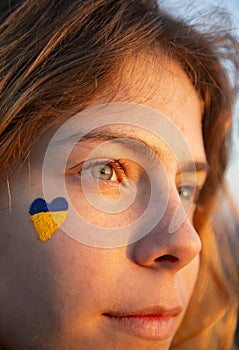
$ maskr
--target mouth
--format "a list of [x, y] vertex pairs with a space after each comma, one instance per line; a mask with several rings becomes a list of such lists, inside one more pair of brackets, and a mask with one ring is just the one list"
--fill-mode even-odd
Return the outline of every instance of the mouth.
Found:
[[121, 330], [127, 332], [128, 334], [150, 340], [159, 340], [163, 341], [172, 338], [176, 332], [176, 327], [175, 323], [174, 318], [180, 315], [182, 311], [182, 307], [180, 306], [173, 308], [168, 309], [160, 306], [155, 306], [147, 308], [130, 312], [111, 312], [103, 314], [113, 327], [116, 327], [117, 331]]

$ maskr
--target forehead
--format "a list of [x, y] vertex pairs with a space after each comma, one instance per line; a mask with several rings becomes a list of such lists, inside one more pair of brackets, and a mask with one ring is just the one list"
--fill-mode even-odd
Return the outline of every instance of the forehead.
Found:
[[[141, 54], [136, 57], [132, 58], [122, 65], [115, 79], [110, 86], [104, 90], [92, 104], [121, 101], [122, 102], [131, 102], [144, 105], [148, 107], [156, 110], [165, 116], [177, 127], [184, 138], [189, 145], [194, 157], [197, 158], [205, 158], [201, 124], [202, 120], [202, 105], [201, 100], [187, 75], [177, 62], [164, 56], [157, 57], [145, 54]], [[160, 120], [158, 126], [160, 129]]]
[[[202, 162], [206, 162], [202, 132], [201, 121], [202, 117], [201, 108], [201, 102], [196, 91], [183, 69], [176, 63], [171, 60], [164, 58], [162, 60], [156, 59], [150, 56], [142, 55], [122, 66], [114, 82], [110, 83], [97, 97], [89, 103], [89, 109], [80, 113], [75, 120], [67, 133], [67, 137], [78, 133], [76, 139], [81, 139], [83, 134], [89, 133], [94, 129], [101, 128], [100, 133], [103, 134], [107, 133], [110, 137], [119, 134], [140, 139], [147, 144], [153, 145], [155, 149], [159, 148], [159, 153], [162, 148], [157, 138], [153, 134], [159, 135], [163, 141], [168, 137], [168, 144], [172, 145], [171, 150], [176, 150], [181, 155], [176, 157], [178, 161], [183, 163], [189, 161], [188, 154], [184, 152], [185, 148], [185, 142], [191, 154], [190, 160], [193, 159]], [[61, 134], [59, 140], [66, 139]], [[175, 136], [175, 130], [179, 133]], [[130, 107], [133, 102], [134, 108]], [[182, 153], [180, 150], [183, 144]], [[166, 119], [169, 123], [164, 123]], [[121, 103], [118, 109], [118, 103]], [[116, 110], [114, 105], [117, 105]]]

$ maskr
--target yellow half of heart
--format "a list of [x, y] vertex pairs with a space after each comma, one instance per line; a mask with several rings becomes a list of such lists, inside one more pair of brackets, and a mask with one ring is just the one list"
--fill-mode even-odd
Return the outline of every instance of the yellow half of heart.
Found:
[[56, 211], [54, 212], [42, 212], [32, 215], [30, 215], [30, 219], [32, 220], [39, 239], [40, 241], [44, 242], [51, 238], [54, 233], [58, 230], [60, 230], [60, 226], [64, 223], [68, 214], [68, 211]]

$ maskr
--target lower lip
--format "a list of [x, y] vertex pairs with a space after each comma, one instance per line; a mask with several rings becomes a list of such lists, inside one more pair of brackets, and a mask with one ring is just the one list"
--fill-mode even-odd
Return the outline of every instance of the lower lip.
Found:
[[119, 327], [124, 329], [128, 333], [135, 336], [151, 340], [166, 340], [174, 336], [175, 332], [175, 327], [173, 317], [169, 315], [134, 315], [130, 316], [120, 316], [122, 317], [114, 316], [107, 316], [109, 320], [114, 323], [119, 331]]

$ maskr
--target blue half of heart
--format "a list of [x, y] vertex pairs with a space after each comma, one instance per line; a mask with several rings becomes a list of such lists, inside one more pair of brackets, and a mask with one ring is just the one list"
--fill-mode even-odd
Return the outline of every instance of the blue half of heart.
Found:
[[56, 197], [51, 203], [47, 203], [44, 199], [40, 198], [35, 199], [31, 205], [29, 211], [30, 215], [39, 214], [37, 213], [45, 212], [49, 212], [64, 211], [68, 210], [68, 204], [64, 197]]

